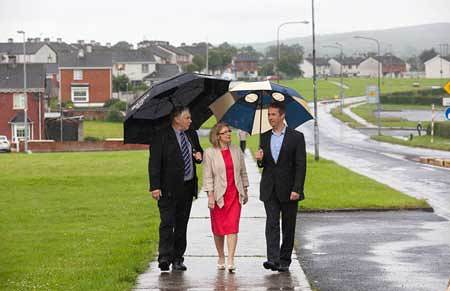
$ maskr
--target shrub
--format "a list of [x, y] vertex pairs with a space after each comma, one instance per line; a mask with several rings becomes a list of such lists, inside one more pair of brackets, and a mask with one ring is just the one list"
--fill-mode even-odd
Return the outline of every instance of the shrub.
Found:
[[[448, 121], [440, 121], [434, 123], [434, 135], [446, 138], [450, 138], [450, 122]], [[431, 133], [431, 122], [427, 127], [427, 134], [430, 135]]]
[[410, 104], [429, 105], [433, 104], [440, 105], [442, 101], [441, 97], [444, 93], [443, 89], [426, 89], [424, 90], [418, 90], [402, 92], [397, 92], [386, 94], [382, 94], [380, 98], [382, 104]]
[[122, 112], [116, 109], [109, 109], [106, 116], [106, 121], [113, 122], [123, 122], [124, 118]]
[[105, 108], [114, 109], [121, 111], [126, 111], [126, 102], [122, 101], [118, 99], [109, 99], [104, 105], [103, 107]]
[[88, 136], [84, 138], [84, 141], [98, 141], [102, 140], [100, 138], [91, 136]]

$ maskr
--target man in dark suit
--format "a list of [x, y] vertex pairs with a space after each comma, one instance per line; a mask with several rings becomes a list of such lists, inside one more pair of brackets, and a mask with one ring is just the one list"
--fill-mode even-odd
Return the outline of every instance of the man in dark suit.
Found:
[[189, 129], [192, 122], [189, 109], [181, 107], [176, 107], [173, 112], [171, 118], [171, 125], [161, 130], [154, 138], [150, 147], [149, 169], [150, 185], [150, 191], [153, 198], [157, 200], [160, 214], [159, 238], [159, 255], [158, 259], [160, 271], [167, 271], [172, 263], [172, 270], [183, 271], [187, 269], [183, 262], [187, 243], [186, 238], [187, 226], [190, 214], [193, 197], [197, 197], [198, 190], [196, 170], [196, 163], [201, 163], [203, 150], [200, 145], [198, 136], [195, 130]]
[[[282, 272], [289, 270], [294, 242], [297, 209], [299, 201], [304, 199], [304, 185], [306, 170], [306, 155], [305, 142], [303, 134], [285, 126], [284, 122], [285, 114], [285, 108], [283, 103], [275, 102], [269, 105], [268, 114], [268, 119], [272, 129], [262, 134], [260, 149], [256, 154], [257, 164], [263, 169], [260, 187], [260, 200], [263, 201], [267, 217], [265, 230], [267, 250], [267, 261], [263, 263], [264, 268]], [[280, 247], [280, 214], [281, 212], [282, 236], [282, 242]]]

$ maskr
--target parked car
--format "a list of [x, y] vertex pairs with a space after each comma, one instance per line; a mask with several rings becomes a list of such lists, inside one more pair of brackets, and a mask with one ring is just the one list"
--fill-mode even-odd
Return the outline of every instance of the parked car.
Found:
[[9, 152], [11, 151], [11, 147], [10, 143], [7, 138], [6, 136], [0, 135], [0, 151], [4, 151]]

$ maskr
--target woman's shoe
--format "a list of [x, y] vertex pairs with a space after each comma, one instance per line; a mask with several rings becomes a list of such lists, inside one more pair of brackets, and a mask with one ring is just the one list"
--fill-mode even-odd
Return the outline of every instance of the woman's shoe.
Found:
[[225, 264], [217, 264], [217, 269], [220, 270], [225, 270]]
[[228, 269], [229, 273], [234, 273], [236, 269], [237, 268], [233, 265], [228, 265]]

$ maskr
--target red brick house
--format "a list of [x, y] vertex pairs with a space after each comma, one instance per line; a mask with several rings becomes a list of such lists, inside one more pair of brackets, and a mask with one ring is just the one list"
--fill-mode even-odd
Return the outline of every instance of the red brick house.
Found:
[[5, 135], [10, 141], [25, 138], [25, 124], [24, 120], [25, 98], [27, 98], [27, 104], [28, 136], [29, 140], [39, 140], [45, 138], [44, 127], [45, 91], [46, 73], [46, 66], [43, 64], [26, 64], [27, 78], [27, 89], [25, 95], [23, 88], [24, 83], [23, 64], [18, 64], [12, 63], [10, 64], [0, 64], [0, 135]]
[[111, 99], [112, 93], [112, 56], [111, 52], [105, 51], [96, 51], [80, 49], [77, 54], [61, 54], [59, 57], [59, 72], [60, 84], [59, 95], [63, 103], [70, 101], [77, 107], [102, 107], [107, 100]]
[[258, 67], [257, 69], [258, 58], [255, 56], [247, 54], [240, 54], [233, 58], [232, 63], [233, 68], [237, 78], [240, 79], [256, 79], [258, 76]]

